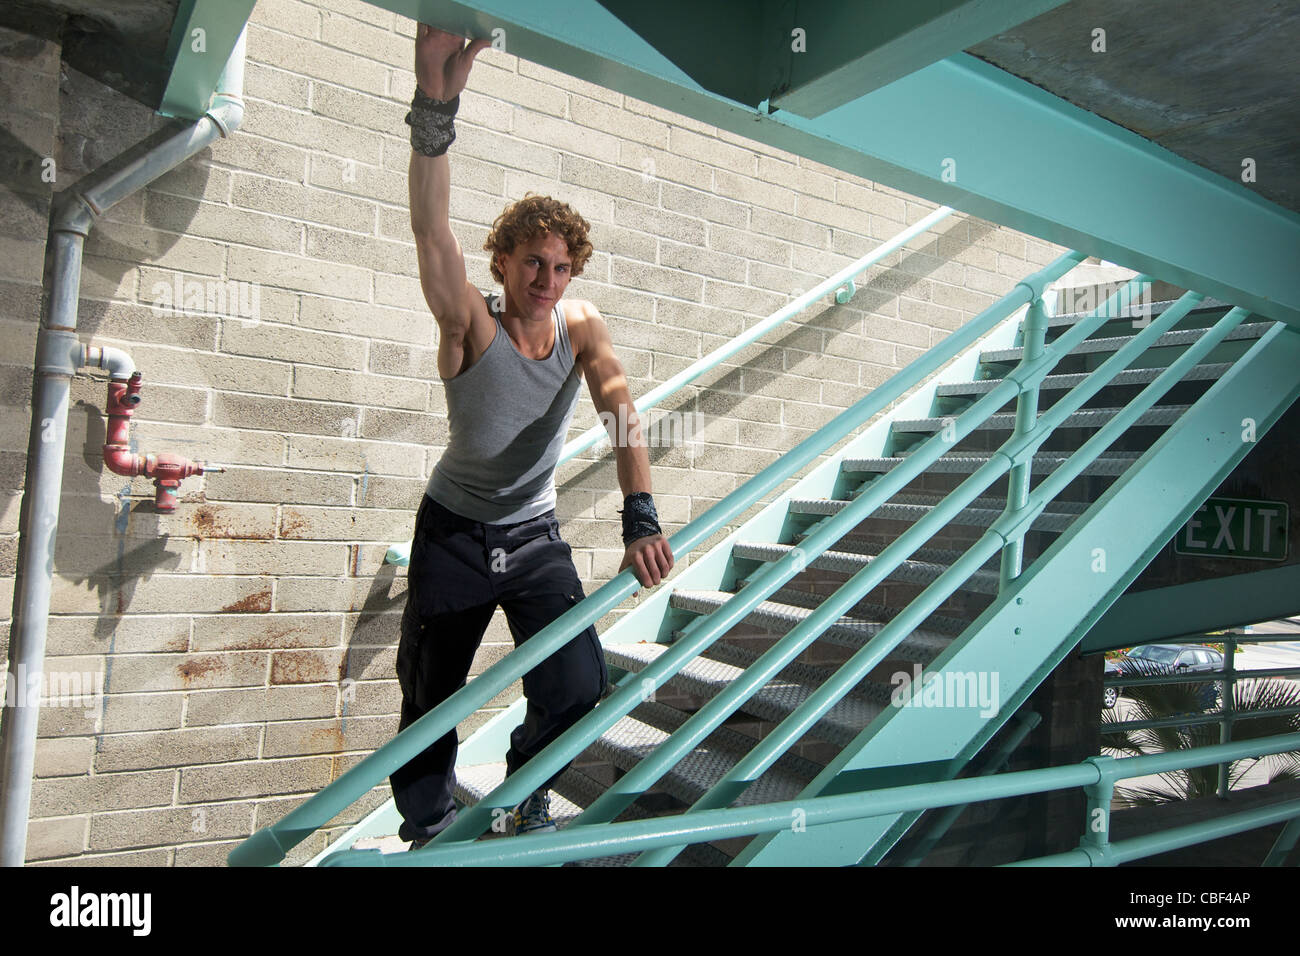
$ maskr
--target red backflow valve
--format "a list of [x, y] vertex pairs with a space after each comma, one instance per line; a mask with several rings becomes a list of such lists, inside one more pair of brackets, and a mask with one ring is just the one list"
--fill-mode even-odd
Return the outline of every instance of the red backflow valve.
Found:
[[141, 400], [140, 394], [142, 379], [141, 373], [135, 372], [128, 381], [110, 380], [108, 387], [107, 410], [108, 417], [107, 440], [103, 448], [103, 456], [106, 467], [115, 474], [132, 477], [142, 475], [154, 479], [156, 490], [155, 504], [159, 511], [170, 512], [176, 509], [177, 493], [181, 480], [190, 476], [222, 471], [221, 469], [168, 453], [137, 455], [129, 450], [128, 436], [130, 419]]

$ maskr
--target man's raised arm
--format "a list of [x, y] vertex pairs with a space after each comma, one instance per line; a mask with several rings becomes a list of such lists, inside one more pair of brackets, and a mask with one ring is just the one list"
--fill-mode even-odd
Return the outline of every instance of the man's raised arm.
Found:
[[409, 172], [410, 214], [423, 293], [439, 327], [438, 371], [443, 378], [452, 378], [462, 370], [466, 357], [466, 345], [476, 309], [483, 309], [481, 297], [467, 282], [463, 254], [449, 224], [450, 171], [446, 151], [454, 137], [453, 122], [460, 92], [464, 89], [474, 56], [491, 43], [485, 40], [464, 41], [461, 37], [418, 24], [415, 50], [417, 90], [407, 122], [412, 126], [412, 153]]

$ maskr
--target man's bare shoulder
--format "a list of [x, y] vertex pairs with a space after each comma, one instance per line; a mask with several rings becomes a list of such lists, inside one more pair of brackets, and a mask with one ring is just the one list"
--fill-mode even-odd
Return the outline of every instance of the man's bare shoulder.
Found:
[[608, 334], [604, 319], [594, 304], [587, 300], [575, 299], [564, 299], [561, 304], [564, 309], [564, 316], [575, 355], [580, 356], [599, 338], [607, 338]]
[[576, 299], [563, 299], [561, 304], [564, 309], [566, 322], [571, 323], [576, 321], [580, 323], [589, 322], [593, 320], [601, 320], [602, 318], [596, 306], [588, 300]]

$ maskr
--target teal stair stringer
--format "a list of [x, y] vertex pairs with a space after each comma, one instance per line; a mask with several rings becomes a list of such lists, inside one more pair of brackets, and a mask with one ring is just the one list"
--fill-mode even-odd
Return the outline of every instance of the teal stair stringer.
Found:
[[[978, 708], [927, 706], [888, 707], [806, 787], [800, 797], [848, 793], [955, 776], [1078, 643], [1199, 505], [1249, 452], [1252, 445], [1243, 441], [1243, 419], [1253, 419], [1260, 436], [1300, 397], [1300, 333], [1278, 326], [1271, 330], [1034, 562], [930, 665], [929, 674], [985, 675], [988, 687], [997, 676], [996, 714], [982, 715]], [[731, 865], [847, 865], [878, 862], [920, 814], [907, 812], [818, 827], [791, 829], [755, 838]]]
[[[979, 379], [982, 355], [987, 351], [1014, 347], [1020, 341], [1019, 331], [1025, 312], [1023, 305], [888, 410], [733, 531], [646, 597], [601, 635], [602, 646], [634, 645], [643, 642], [671, 644], [676, 632], [696, 616], [673, 608], [670, 599], [676, 591], [714, 592], [734, 589], [743, 572], [738, 571], [732, 552], [736, 542], [793, 544], [789, 504], [792, 499], [835, 499], [843, 496], [842, 460], [849, 457], [872, 458], [889, 453], [894, 421], [928, 416], [935, 404], [936, 392], [942, 386]], [[522, 721], [527, 701], [521, 696], [467, 738], [459, 747], [456, 766], [458, 777], [464, 777], [476, 768], [504, 761], [511, 731]], [[396, 833], [401, 820], [390, 798], [359, 821], [305, 865], [313, 866], [361, 841], [375, 840]], [[809, 534], [828, 519], [817, 525], [799, 529]], [[638, 680], [637, 674], [626, 674], [622, 681]], [[611, 681], [620, 681], [618, 673], [611, 671]]]

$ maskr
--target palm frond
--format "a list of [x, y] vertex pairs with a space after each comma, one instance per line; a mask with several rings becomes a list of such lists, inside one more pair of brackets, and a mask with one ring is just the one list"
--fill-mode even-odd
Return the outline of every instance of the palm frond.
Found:
[[[1241, 678], [1235, 684], [1233, 706], [1237, 718], [1232, 725], [1232, 738], [1237, 741], [1253, 740], [1300, 732], [1300, 714], [1251, 717], [1250, 711], [1267, 711], [1300, 707], [1300, 685], [1281, 680]], [[1119, 717], [1109, 712], [1102, 715], [1102, 746], [1117, 757], [1190, 750], [1220, 743], [1219, 723], [1168, 726], [1124, 731], [1106, 729], [1106, 725], [1122, 722]], [[1131, 705], [1123, 720], [1161, 720], [1169, 717], [1204, 713], [1217, 684], [1184, 684], [1128, 686], [1123, 690]], [[1218, 764], [1160, 774], [1163, 786], [1116, 787], [1115, 796], [1116, 806], [1148, 806], [1214, 794], [1218, 788]], [[1263, 758], [1271, 769], [1270, 781], [1300, 778], [1300, 751], [1266, 757], [1247, 757], [1229, 763], [1229, 788], [1234, 786]], [[1132, 660], [1130, 673], [1144, 676], [1168, 672], [1145, 661]]]

